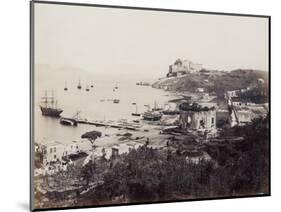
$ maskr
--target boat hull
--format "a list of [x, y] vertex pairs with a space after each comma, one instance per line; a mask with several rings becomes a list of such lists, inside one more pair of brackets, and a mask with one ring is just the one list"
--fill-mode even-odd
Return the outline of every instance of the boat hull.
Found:
[[68, 126], [77, 126], [77, 121], [73, 119], [64, 118], [60, 118], [60, 124]]
[[60, 117], [60, 115], [63, 111], [64, 110], [47, 107], [44, 107], [40, 106], [41, 111], [43, 116], [58, 117]]
[[135, 116], [141, 116], [141, 114], [137, 113], [133, 113], [130, 115]]
[[156, 114], [152, 112], [147, 112], [143, 114], [143, 119], [149, 121], [157, 121], [161, 119], [162, 115], [159, 113], [160, 114]]
[[162, 118], [160, 117], [150, 117], [146, 116], [146, 118], [144, 115], [143, 119], [149, 121], [158, 121]]

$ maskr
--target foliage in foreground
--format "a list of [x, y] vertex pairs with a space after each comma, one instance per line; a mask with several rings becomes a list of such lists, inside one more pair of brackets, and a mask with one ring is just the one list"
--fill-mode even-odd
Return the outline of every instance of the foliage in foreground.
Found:
[[213, 162], [200, 161], [199, 164], [187, 163], [185, 157], [175, 154], [170, 155], [165, 152], [143, 146], [117, 158], [103, 174], [104, 184], [100, 186], [89, 196], [80, 200], [81, 203], [86, 201], [92, 204], [99, 204], [108, 203], [117, 197], [120, 197], [119, 202], [135, 202], [160, 201], [177, 199], [200, 198], [229, 196], [250, 195], [261, 193], [268, 193], [269, 177], [269, 122], [268, 118], [254, 120], [252, 124], [246, 126], [233, 128], [226, 131], [223, 136], [237, 135], [242, 136], [246, 139], [236, 143], [226, 143], [223, 145], [219, 145], [206, 146], [205, 151], [209, 153], [214, 160]]

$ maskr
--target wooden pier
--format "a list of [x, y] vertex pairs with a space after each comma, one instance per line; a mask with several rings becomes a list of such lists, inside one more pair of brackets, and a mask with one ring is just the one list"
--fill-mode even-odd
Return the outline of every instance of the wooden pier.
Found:
[[97, 121], [90, 121], [81, 119], [77, 119], [65, 117], [62, 118], [73, 122], [81, 124], [86, 124], [93, 125], [99, 127], [108, 127], [121, 129], [125, 129], [134, 131], [138, 131], [138, 127], [137, 127], [126, 125], [116, 123], [112, 123]]

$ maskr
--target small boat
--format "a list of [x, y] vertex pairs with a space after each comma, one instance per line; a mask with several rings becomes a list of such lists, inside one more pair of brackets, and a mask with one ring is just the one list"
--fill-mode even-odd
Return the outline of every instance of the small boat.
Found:
[[143, 114], [143, 118], [144, 120], [153, 121], [157, 121], [161, 119], [162, 115], [162, 114], [157, 111], [148, 111]]
[[59, 122], [60, 120], [60, 124], [70, 126], [77, 126], [77, 121], [73, 119], [74, 120], [66, 118], [65, 118], [61, 117], [63, 118], [60, 118]]
[[117, 104], [121, 101], [119, 99], [115, 99], [114, 98], [113, 103]]
[[93, 88], [94, 87], [93, 82], [91, 82], [91, 86], [89, 87]]
[[65, 84], [64, 91], [67, 91], [68, 90], [67, 86], [67, 82], [65, 80]]
[[141, 86], [151, 86], [150, 83], [146, 82], [137, 82], [136, 85]]
[[85, 90], [88, 91], [86, 92], [90, 91], [88, 84]]
[[141, 116], [141, 114], [139, 113], [133, 113], [130, 115], [135, 116]]
[[81, 89], [82, 88], [80, 79], [77, 87], [77, 89]]
[[118, 89], [118, 85], [117, 82], [114, 88], [114, 90]]
[[133, 113], [130, 114], [133, 116], [141, 116], [140, 112], [139, 114], [138, 112], [138, 108], [136, 103], [133, 103], [131, 104], [136, 106], [136, 111]]
[[178, 115], [180, 112], [176, 110], [164, 110], [161, 112], [165, 115]]
[[161, 119], [162, 117], [162, 113], [158, 112], [160, 111], [150, 110], [150, 105], [144, 105], [148, 108], [147, 112], [144, 112], [143, 115], [142, 114], [144, 120], [153, 121], [157, 121]]

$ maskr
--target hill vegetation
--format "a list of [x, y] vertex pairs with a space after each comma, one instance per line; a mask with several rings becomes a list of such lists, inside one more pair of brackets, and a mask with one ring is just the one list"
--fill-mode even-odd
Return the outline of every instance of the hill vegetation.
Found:
[[[221, 143], [210, 143], [204, 147], [205, 151], [214, 159], [211, 161], [200, 160], [198, 164], [189, 163], [183, 155], [162, 150], [153, 149], [146, 146], [142, 146], [127, 153], [122, 155], [109, 163], [105, 163], [102, 169], [98, 170], [93, 165], [93, 175], [100, 175], [104, 182], [91, 193], [78, 199], [78, 203], [83, 204], [86, 202], [90, 204], [102, 204], [117, 201], [114, 203], [160, 201], [198, 198], [239, 196], [248, 195], [255, 195], [259, 193], [269, 193], [269, 126], [268, 117], [255, 120], [249, 125], [232, 128], [225, 131], [219, 138], [225, 138], [225, 142]], [[227, 143], [227, 137], [238, 134], [244, 137], [243, 141], [238, 141], [231, 143]]]
[[195, 73], [188, 73], [185, 75], [178, 77], [165, 78], [160, 80], [151, 85], [155, 88], [159, 88], [175, 92], [185, 92], [183, 91], [196, 92], [196, 88], [204, 88], [205, 92], [217, 94], [218, 98], [223, 98], [226, 91], [232, 90], [245, 89], [248, 87], [256, 87], [259, 79], [262, 79], [264, 82], [264, 88], [268, 90], [268, 73], [264, 71], [254, 70], [246, 70], [240, 69], [234, 70], [230, 72], [218, 71], [212, 71], [204, 69], [200, 71]]

